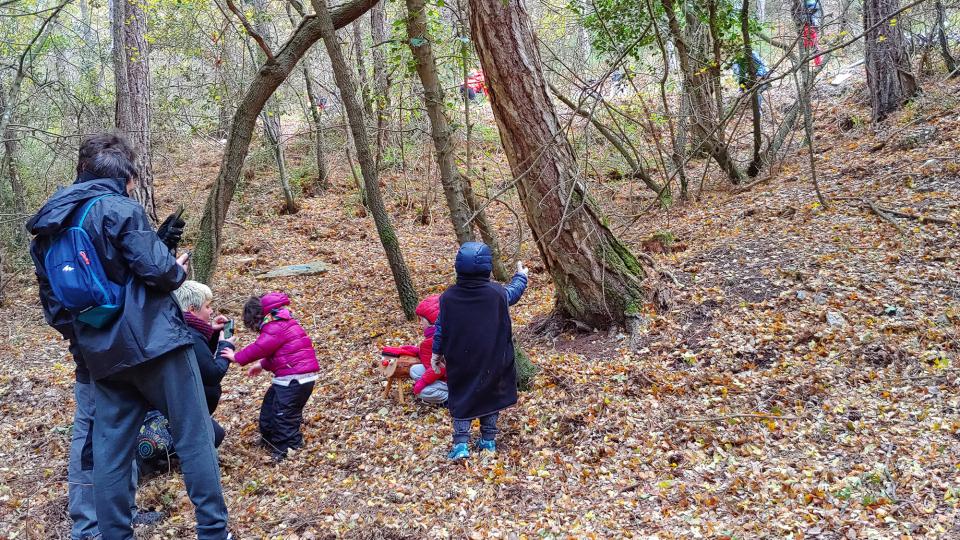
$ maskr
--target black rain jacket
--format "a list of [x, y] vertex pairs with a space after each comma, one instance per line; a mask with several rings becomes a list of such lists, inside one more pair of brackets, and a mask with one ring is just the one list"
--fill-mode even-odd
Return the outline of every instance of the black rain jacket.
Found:
[[[92, 378], [98, 380], [153, 359], [178, 348], [194, 343], [179, 307], [171, 294], [186, 278], [186, 274], [157, 235], [141, 205], [126, 196], [123, 180], [104, 178], [98, 179], [81, 176], [75, 184], [57, 191], [27, 223], [27, 230], [35, 236], [30, 248], [39, 285], [40, 298], [47, 322], [73, 343], [79, 351], [78, 362], [84, 362]], [[108, 277], [114, 282], [125, 285], [122, 313], [110, 324], [99, 329], [76, 321], [53, 295], [44, 266], [44, 258], [53, 236], [61, 230], [72, 225], [77, 210], [88, 200], [101, 195], [116, 195], [103, 198], [92, 207], [82, 227], [90, 237]]]

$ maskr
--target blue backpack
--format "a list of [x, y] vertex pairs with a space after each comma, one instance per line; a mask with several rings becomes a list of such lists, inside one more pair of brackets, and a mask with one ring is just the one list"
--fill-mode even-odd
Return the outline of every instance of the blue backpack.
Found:
[[45, 256], [45, 263], [46, 274], [54, 295], [74, 316], [76, 320], [96, 328], [102, 328], [108, 325], [121, 310], [123, 298], [123, 287], [109, 280], [92, 241], [82, 226], [92, 206], [108, 195], [103, 195], [92, 199], [83, 206], [78, 218], [72, 226], [59, 232], [54, 236]]

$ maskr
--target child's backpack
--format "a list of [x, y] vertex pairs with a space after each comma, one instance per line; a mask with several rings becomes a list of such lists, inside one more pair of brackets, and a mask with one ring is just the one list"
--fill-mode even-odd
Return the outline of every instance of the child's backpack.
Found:
[[45, 264], [46, 274], [55, 297], [74, 315], [76, 320], [97, 328], [104, 328], [122, 309], [123, 287], [109, 280], [90, 237], [81, 227], [93, 205], [108, 195], [103, 195], [92, 199], [83, 206], [78, 218], [72, 226], [59, 232], [54, 236], [45, 256]]

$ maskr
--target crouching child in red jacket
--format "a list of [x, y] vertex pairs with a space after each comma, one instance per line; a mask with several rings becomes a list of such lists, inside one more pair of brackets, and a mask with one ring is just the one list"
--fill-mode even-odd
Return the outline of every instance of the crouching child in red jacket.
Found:
[[274, 377], [262, 403], [259, 421], [259, 430], [264, 441], [268, 444], [275, 459], [283, 459], [289, 450], [303, 447], [303, 437], [300, 429], [303, 419], [303, 410], [314, 388], [319, 367], [312, 341], [301, 326], [284, 307], [290, 304], [289, 298], [281, 292], [271, 292], [261, 297], [253, 296], [244, 304], [243, 321], [245, 327], [260, 333], [254, 343], [235, 352], [224, 353], [225, 357], [241, 365], [256, 363], [247, 371], [251, 375], [258, 375], [263, 369], [272, 372]]
[[415, 311], [419, 319], [423, 331], [424, 339], [418, 346], [384, 347], [382, 353], [392, 356], [414, 356], [420, 359], [421, 363], [410, 367], [410, 377], [414, 380], [413, 393], [425, 402], [433, 404], [444, 404], [448, 398], [448, 392], [446, 371], [443, 367], [436, 372], [431, 365], [432, 350], [435, 331], [435, 324], [439, 315], [439, 306], [440, 294], [429, 296], [419, 303]]

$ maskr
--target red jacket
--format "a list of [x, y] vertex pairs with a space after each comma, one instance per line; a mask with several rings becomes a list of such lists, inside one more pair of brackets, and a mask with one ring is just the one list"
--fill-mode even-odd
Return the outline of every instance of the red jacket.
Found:
[[430, 360], [432, 356], [433, 337], [435, 332], [435, 326], [428, 326], [424, 331], [424, 339], [419, 346], [384, 347], [383, 352], [388, 354], [395, 355], [415, 356], [419, 358], [426, 371], [422, 377], [414, 384], [413, 391], [415, 395], [419, 395], [425, 387], [430, 385], [438, 381], [446, 381], [446, 371], [443, 367], [438, 375], [432, 368]]
[[262, 359], [262, 369], [273, 372], [275, 376], [293, 375], [318, 372], [319, 367], [312, 341], [305, 331], [286, 309], [278, 309], [271, 315], [271, 319], [263, 324], [258, 337], [255, 342], [236, 352], [235, 362], [242, 365]]

